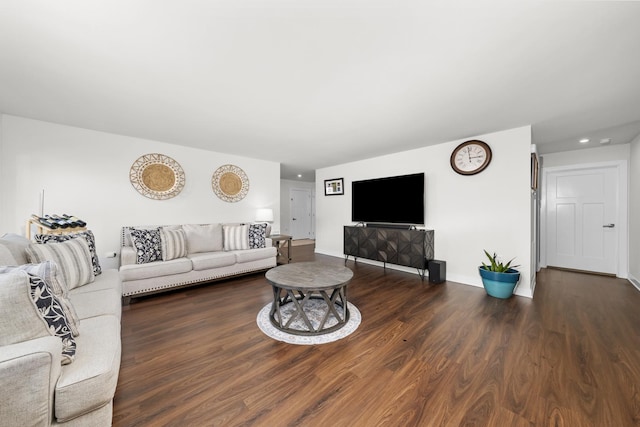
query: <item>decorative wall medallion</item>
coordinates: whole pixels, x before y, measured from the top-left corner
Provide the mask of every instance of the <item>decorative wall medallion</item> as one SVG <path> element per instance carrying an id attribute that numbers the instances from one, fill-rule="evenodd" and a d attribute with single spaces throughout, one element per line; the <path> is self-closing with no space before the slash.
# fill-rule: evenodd
<path id="1" fill-rule="evenodd" d="M 222 200 L 229 202 L 236 202 L 242 200 L 247 194 L 249 190 L 249 181 L 244 171 L 240 168 L 236 166 L 227 164 L 222 166 L 215 171 L 212 178 L 212 187 L 215 194 Z"/>
<path id="2" fill-rule="evenodd" d="M 130 180 L 134 188 L 142 195 L 149 198 L 159 200 L 169 199 L 178 195 L 182 190 L 185 184 L 185 176 L 182 168 L 174 159 L 161 154 L 153 153 L 144 155 L 137 159 L 133 164 L 130 170 Z"/>

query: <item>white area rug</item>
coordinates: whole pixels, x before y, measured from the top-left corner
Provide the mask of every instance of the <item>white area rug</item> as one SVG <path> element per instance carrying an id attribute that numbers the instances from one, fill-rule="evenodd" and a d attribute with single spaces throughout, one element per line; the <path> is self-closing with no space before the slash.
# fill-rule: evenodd
<path id="1" fill-rule="evenodd" d="M 349 335 L 357 329 L 361 322 L 361 314 L 357 308 L 349 302 L 347 302 L 350 315 L 346 325 L 336 331 L 320 335 L 311 336 L 307 336 L 291 334 L 281 331 L 272 325 L 269 316 L 272 303 L 269 303 L 261 309 L 257 316 L 257 325 L 263 333 L 273 339 L 291 344 L 304 345 L 314 345 L 327 343 L 336 341 Z"/>

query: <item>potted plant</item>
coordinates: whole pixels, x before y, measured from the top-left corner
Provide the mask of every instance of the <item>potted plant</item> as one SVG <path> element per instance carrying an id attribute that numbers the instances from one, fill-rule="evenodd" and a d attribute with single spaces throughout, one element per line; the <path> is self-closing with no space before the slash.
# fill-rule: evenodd
<path id="1" fill-rule="evenodd" d="M 482 266 L 479 267 L 479 272 L 482 279 L 483 285 L 488 295 L 498 298 L 505 299 L 511 296 L 520 278 L 520 273 L 515 269 L 519 266 L 511 266 L 513 259 L 504 264 L 499 261 L 495 252 L 492 255 L 485 250 L 483 250 L 490 262 L 489 264 L 482 263 Z"/>

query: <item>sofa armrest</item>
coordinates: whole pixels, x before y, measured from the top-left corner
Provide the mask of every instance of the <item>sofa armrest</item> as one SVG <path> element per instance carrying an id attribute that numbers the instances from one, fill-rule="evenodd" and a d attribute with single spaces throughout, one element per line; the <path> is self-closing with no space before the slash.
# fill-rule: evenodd
<path id="1" fill-rule="evenodd" d="M 129 246 L 125 246 L 121 248 L 120 260 L 120 264 L 121 266 L 128 265 L 132 265 L 136 264 L 137 256 L 136 251 L 133 247 Z"/>
<path id="2" fill-rule="evenodd" d="M 0 424 L 10 426 L 49 426 L 53 418 L 54 398 L 54 392 L 56 384 L 61 372 L 61 360 L 62 344 L 60 338 L 49 336 L 0 347 L 0 413 Z"/>
<path id="3" fill-rule="evenodd" d="M 273 246 L 273 242 L 271 238 L 267 237 L 265 240 L 265 246 L 267 247 L 271 247 Z"/>

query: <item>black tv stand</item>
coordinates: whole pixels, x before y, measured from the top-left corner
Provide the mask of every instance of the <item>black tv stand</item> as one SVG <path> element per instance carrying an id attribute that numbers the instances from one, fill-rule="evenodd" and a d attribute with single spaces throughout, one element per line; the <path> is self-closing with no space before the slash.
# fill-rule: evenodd
<path id="1" fill-rule="evenodd" d="M 430 260 L 434 260 L 434 231 L 421 229 L 395 228 L 379 224 L 372 226 L 368 224 L 366 227 L 356 226 L 344 226 L 344 244 L 345 264 L 349 256 L 353 256 L 356 261 L 359 257 L 374 260 L 381 262 L 393 264 L 416 268 L 420 276 L 423 280 Z"/>

